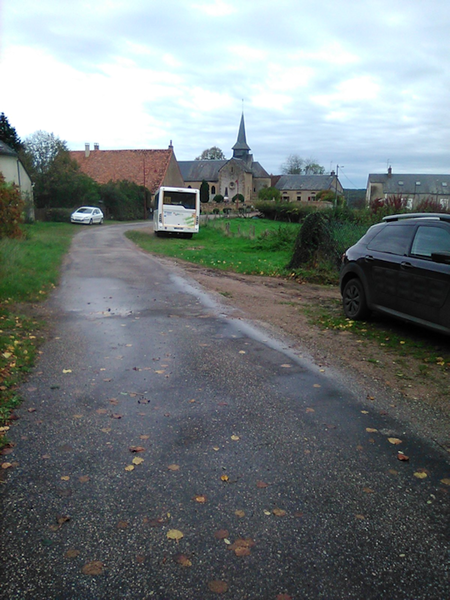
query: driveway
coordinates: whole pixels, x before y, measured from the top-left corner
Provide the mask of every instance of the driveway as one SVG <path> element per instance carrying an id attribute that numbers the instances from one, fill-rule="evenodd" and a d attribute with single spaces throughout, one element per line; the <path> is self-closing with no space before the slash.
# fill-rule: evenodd
<path id="1" fill-rule="evenodd" d="M 58 288 L 49 303 L 53 330 L 35 369 L 22 391 L 25 397 L 10 437 L 16 443 L 7 460 L 15 465 L 1 490 L 1 599 L 151 599 L 198 600 L 224 596 L 233 599 L 441 599 L 448 597 L 450 534 L 450 466 L 446 452 L 386 412 L 377 410 L 360 389 L 290 349 L 288 344 L 249 324 L 230 308 L 225 308 L 179 270 L 136 249 L 122 234 L 130 225 L 84 229 L 76 236 Z"/>

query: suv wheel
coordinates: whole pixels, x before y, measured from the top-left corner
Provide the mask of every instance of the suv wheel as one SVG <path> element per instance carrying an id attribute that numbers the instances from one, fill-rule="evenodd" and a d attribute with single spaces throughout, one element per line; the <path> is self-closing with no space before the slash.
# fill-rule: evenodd
<path id="1" fill-rule="evenodd" d="M 346 283 L 343 292 L 343 306 L 346 317 L 357 320 L 363 319 L 368 316 L 369 312 L 367 305 L 364 289 L 359 279 L 353 278 Z"/>

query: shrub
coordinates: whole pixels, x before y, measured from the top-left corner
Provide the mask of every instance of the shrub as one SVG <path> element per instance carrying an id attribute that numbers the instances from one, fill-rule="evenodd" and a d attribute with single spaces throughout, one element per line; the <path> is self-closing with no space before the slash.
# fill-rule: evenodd
<path id="1" fill-rule="evenodd" d="M 332 249 L 333 245 L 331 233 L 327 216 L 317 211 L 307 216 L 295 240 L 293 255 L 286 268 L 295 269 L 305 265 L 317 264 L 320 258 L 324 258 L 327 255 L 333 254 Z"/>
<path id="2" fill-rule="evenodd" d="M 258 196 L 259 201 L 268 202 L 272 201 L 279 202 L 281 197 L 281 192 L 277 188 L 273 187 L 267 187 L 260 190 L 259 189 Z"/>
<path id="3" fill-rule="evenodd" d="M 225 208 L 224 207 L 223 212 L 225 215 L 229 215 L 231 212 L 231 208 Z"/>
<path id="4" fill-rule="evenodd" d="M 21 237 L 22 233 L 20 226 L 23 220 L 24 203 L 18 189 L 15 185 L 7 183 L 2 173 L 0 173 L 0 238 L 4 237 L 15 238 Z"/>
<path id="5" fill-rule="evenodd" d="M 245 202 L 245 199 L 243 195 L 239 193 L 237 194 L 235 194 L 232 198 L 232 202 L 234 203 L 237 201 L 243 203 Z"/>
<path id="6" fill-rule="evenodd" d="M 266 230 L 259 235 L 253 243 L 252 246 L 255 250 L 268 250 L 272 251 L 287 250 L 291 249 L 294 243 L 297 234 L 296 230 L 286 226 L 279 226 L 277 230 Z"/>
<path id="7" fill-rule="evenodd" d="M 428 198 L 418 203 L 416 207 L 416 212 L 426 212 L 445 213 L 449 210 L 442 206 L 438 201 L 431 198 Z"/>
<path id="8" fill-rule="evenodd" d="M 70 219 L 73 209 L 63 208 L 50 208 L 45 211 L 45 221 L 50 222 L 70 223 Z"/>
<path id="9" fill-rule="evenodd" d="M 218 214 L 220 213 L 220 209 L 216 207 L 216 209 L 215 207 L 212 211 L 213 214 Z"/>
<path id="10" fill-rule="evenodd" d="M 272 220 L 298 223 L 301 222 L 310 214 L 317 211 L 317 208 L 298 203 L 280 202 L 281 203 L 267 202 L 255 202 L 255 208 L 266 218 Z"/>
<path id="11" fill-rule="evenodd" d="M 223 203 L 224 199 L 223 195 L 219 194 L 217 194 L 213 197 L 213 201 L 217 203 Z"/>

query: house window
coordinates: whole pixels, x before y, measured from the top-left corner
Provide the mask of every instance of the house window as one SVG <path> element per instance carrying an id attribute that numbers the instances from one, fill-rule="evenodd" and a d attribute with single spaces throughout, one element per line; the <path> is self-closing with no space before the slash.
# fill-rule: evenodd
<path id="1" fill-rule="evenodd" d="M 211 194 L 214 195 L 216 194 L 216 190 L 215 186 L 212 186 L 211 189 Z"/>
<path id="2" fill-rule="evenodd" d="M 283 202 L 289 202 L 289 196 L 285 195 L 283 195 L 282 198 Z"/>
<path id="3" fill-rule="evenodd" d="M 235 173 L 234 172 L 234 168 L 235 167 L 231 166 L 231 174 Z"/>
<path id="4" fill-rule="evenodd" d="M 298 194 L 297 196 L 297 200 L 299 203 L 302 199 L 301 194 Z"/>

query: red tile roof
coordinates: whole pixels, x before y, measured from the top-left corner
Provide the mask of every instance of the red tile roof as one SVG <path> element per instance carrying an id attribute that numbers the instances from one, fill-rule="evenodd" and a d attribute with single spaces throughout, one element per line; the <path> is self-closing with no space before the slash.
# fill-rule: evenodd
<path id="1" fill-rule="evenodd" d="M 173 154 L 173 149 L 163 150 L 90 150 L 89 157 L 85 156 L 85 151 L 71 151 L 70 155 L 80 166 L 81 171 L 99 183 L 104 184 L 111 181 L 129 180 L 146 187 L 153 193 L 162 185 Z"/>

